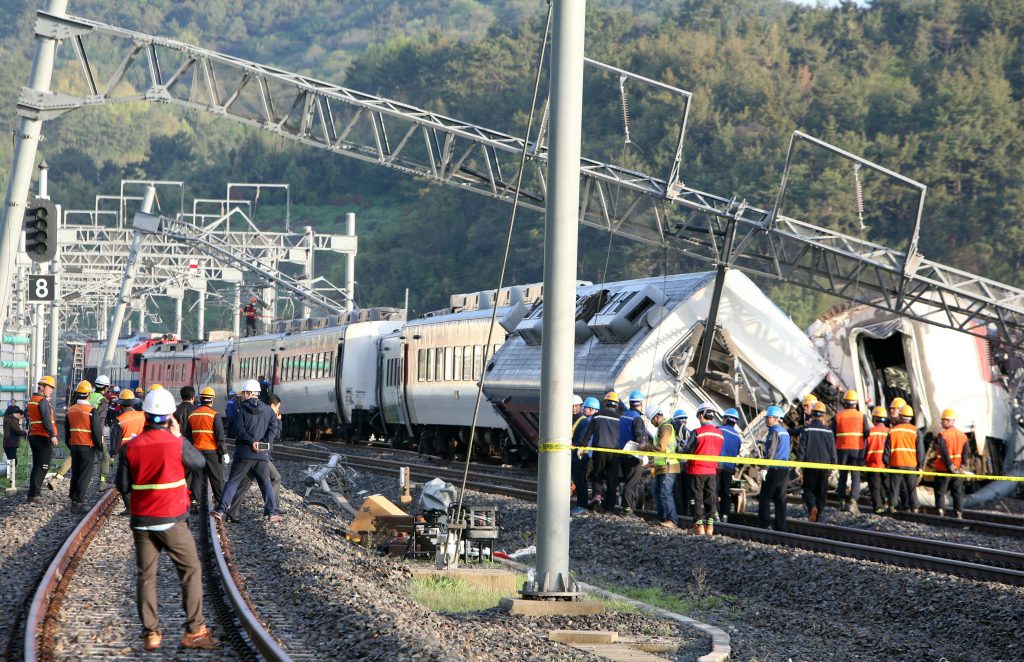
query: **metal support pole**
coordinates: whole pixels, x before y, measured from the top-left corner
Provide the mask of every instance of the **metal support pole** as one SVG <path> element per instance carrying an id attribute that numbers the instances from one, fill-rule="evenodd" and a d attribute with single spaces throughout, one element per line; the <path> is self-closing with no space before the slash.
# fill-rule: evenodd
<path id="1" fill-rule="evenodd" d="M 352 311 L 354 307 L 355 291 L 355 263 L 356 253 L 351 253 L 346 255 L 346 279 L 345 290 L 348 297 L 344 303 L 346 311 Z M 356 233 L 356 214 L 351 212 L 346 214 L 347 234 L 354 237 Z"/>
<path id="2" fill-rule="evenodd" d="M 35 325 L 35 335 L 33 362 L 33 373 L 30 378 L 37 381 L 45 372 L 45 365 L 43 361 L 45 340 L 46 336 L 45 332 L 44 321 L 45 316 L 44 309 L 44 304 L 37 303 L 34 307 Z"/>
<path id="3" fill-rule="evenodd" d="M 177 338 L 181 338 L 182 330 L 183 306 L 183 296 L 175 298 L 175 329 L 174 333 Z"/>
<path id="4" fill-rule="evenodd" d="M 565 486 L 570 483 L 570 428 L 568 424 L 573 390 L 577 251 L 580 184 L 581 122 L 583 85 L 585 0 L 554 0 L 553 11 L 551 73 L 550 79 L 551 124 L 544 251 L 544 302 L 538 473 L 536 581 L 524 583 L 522 594 L 526 597 L 551 598 L 578 596 L 576 584 L 569 574 L 569 497 Z"/>
<path id="5" fill-rule="evenodd" d="M 50 264 L 50 272 L 54 277 L 54 287 L 55 297 L 50 306 L 49 351 L 47 373 L 56 377 L 59 373 L 58 366 L 58 351 L 61 291 L 60 270 L 61 249 L 58 245 L 56 254 Z M 57 205 L 57 228 L 58 236 L 63 223 L 63 211 L 60 205 Z"/>
<path id="6" fill-rule="evenodd" d="M 116 343 L 120 334 L 137 269 L 137 260 L 140 252 L 144 234 L 134 230 L 132 242 L 125 269 L 111 326 L 106 335 L 107 342 L 101 367 L 101 372 L 107 372 L 111 367 L 113 360 Z M 145 213 L 151 213 L 155 202 L 156 190 L 153 185 L 149 185 L 146 189 L 141 209 Z"/>
<path id="7" fill-rule="evenodd" d="M 239 338 L 240 336 L 241 298 L 241 292 L 242 286 L 240 282 L 234 284 L 234 294 L 233 298 L 234 302 L 234 307 L 232 320 L 233 338 Z"/>
<path id="8" fill-rule="evenodd" d="M 314 269 L 314 235 L 312 226 L 305 226 L 306 246 L 307 250 L 306 255 L 306 262 L 304 271 L 305 281 L 305 286 L 311 290 L 313 289 Z M 303 300 L 302 311 L 303 309 L 303 318 L 307 319 L 312 317 L 312 307 L 308 300 Z"/>
<path id="9" fill-rule="evenodd" d="M 198 295 L 197 308 L 197 340 L 203 340 L 205 336 L 205 309 L 206 299 L 205 282 L 204 284 L 204 289 L 196 291 Z"/>
<path id="10" fill-rule="evenodd" d="M 14 152 L 5 202 L 0 219 L 0 327 L 6 322 L 11 289 L 11 280 L 14 275 L 17 251 L 19 243 L 18 236 L 22 231 L 27 198 L 43 120 L 37 117 L 21 116 L 15 138 Z M 49 93 L 57 41 L 51 37 L 37 35 L 35 53 L 27 87 L 30 92 Z M 48 13 L 58 16 L 64 16 L 68 0 L 48 0 L 45 8 Z"/>
<path id="11" fill-rule="evenodd" d="M 147 314 L 145 297 L 143 297 L 140 302 L 140 307 L 138 317 L 138 334 L 146 334 L 146 318 Z"/>
<path id="12" fill-rule="evenodd" d="M 721 259 L 718 265 L 714 287 L 695 372 L 694 381 L 699 385 L 703 386 L 705 380 L 716 328 L 721 298 L 727 273 L 731 262 L 732 248 L 736 232 L 736 220 L 731 220 L 727 229 Z"/>

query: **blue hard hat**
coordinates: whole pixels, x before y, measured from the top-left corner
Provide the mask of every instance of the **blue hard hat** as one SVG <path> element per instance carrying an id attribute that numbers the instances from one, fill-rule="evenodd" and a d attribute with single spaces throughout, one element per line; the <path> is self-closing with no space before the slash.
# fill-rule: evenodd
<path id="1" fill-rule="evenodd" d="M 683 408 L 675 410 L 672 416 L 673 419 L 684 419 L 688 418 L 687 412 Z"/>
<path id="2" fill-rule="evenodd" d="M 630 402 L 638 402 L 643 401 L 644 397 L 643 393 L 639 390 L 633 389 L 629 394 L 628 398 Z"/>
<path id="3" fill-rule="evenodd" d="M 595 410 L 600 409 L 600 402 L 594 397 L 587 397 L 583 402 L 583 408 L 590 408 Z"/>
<path id="4" fill-rule="evenodd" d="M 778 417 L 780 418 L 784 416 L 784 412 L 781 407 L 773 405 L 768 408 L 766 412 L 766 416 Z"/>
<path id="5" fill-rule="evenodd" d="M 725 410 L 723 414 L 723 418 L 732 418 L 738 420 L 740 416 L 738 412 L 735 408 L 730 408 Z"/>

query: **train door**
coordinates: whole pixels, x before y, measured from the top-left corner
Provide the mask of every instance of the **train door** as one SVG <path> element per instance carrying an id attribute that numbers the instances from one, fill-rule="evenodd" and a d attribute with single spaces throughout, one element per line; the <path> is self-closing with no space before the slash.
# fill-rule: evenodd
<path id="1" fill-rule="evenodd" d="M 343 398 L 342 369 L 345 343 L 343 335 L 339 340 L 336 352 L 337 359 L 335 363 L 334 388 L 334 398 L 336 419 L 339 424 L 344 424 L 346 420 L 344 409 Z"/>
<path id="2" fill-rule="evenodd" d="M 902 398 L 914 407 L 920 423 L 926 407 L 923 390 L 916 387 L 920 382 L 913 354 L 913 336 L 900 320 L 893 320 L 856 329 L 852 334 L 855 346 L 857 372 L 864 402 L 868 404 L 886 406 L 896 397 Z"/>

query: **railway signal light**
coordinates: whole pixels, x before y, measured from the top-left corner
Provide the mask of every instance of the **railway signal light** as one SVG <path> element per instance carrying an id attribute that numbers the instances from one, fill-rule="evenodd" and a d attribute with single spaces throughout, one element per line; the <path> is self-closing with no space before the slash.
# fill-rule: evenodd
<path id="1" fill-rule="evenodd" d="M 50 261 L 56 256 L 58 216 L 56 207 L 53 202 L 47 199 L 35 197 L 31 199 L 26 207 L 26 214 L 24 223 L 25 237 L 25 250 L 28 257 L 33 261 L 41 263 Z"/>

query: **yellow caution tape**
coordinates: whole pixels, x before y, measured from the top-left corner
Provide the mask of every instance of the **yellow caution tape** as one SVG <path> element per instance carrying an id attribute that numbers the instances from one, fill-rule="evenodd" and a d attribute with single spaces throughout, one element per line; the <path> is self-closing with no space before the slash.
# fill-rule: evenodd
<path id="1" fill-rule="evenodd" d="M 570 449 L 621 454 L 637 457 L 659 457 L 722 463 L 764 466 L 785 467 L 898 474 L 905 474 L 923 476 L 960 478 L 968 480 L 995 480 L 1017 482 L 1024 482 L 1024 476 L 1006 476 L 975 474 L 964 474 L 917 470 L 872 467 L 796 461 L 790 460 L 776 460 L 764 458 L 712 456 L 703 455 L 646 451 L 639 452 L 595 447 L 583 447 L 571 446 Z"/>
<path id="2" fill-rule="evenodd" d="M 549 452 L 568 451 L 573 447 L 569 445 L 555 442 L 551 442 L 538 445 L 538 452 Z"/>

